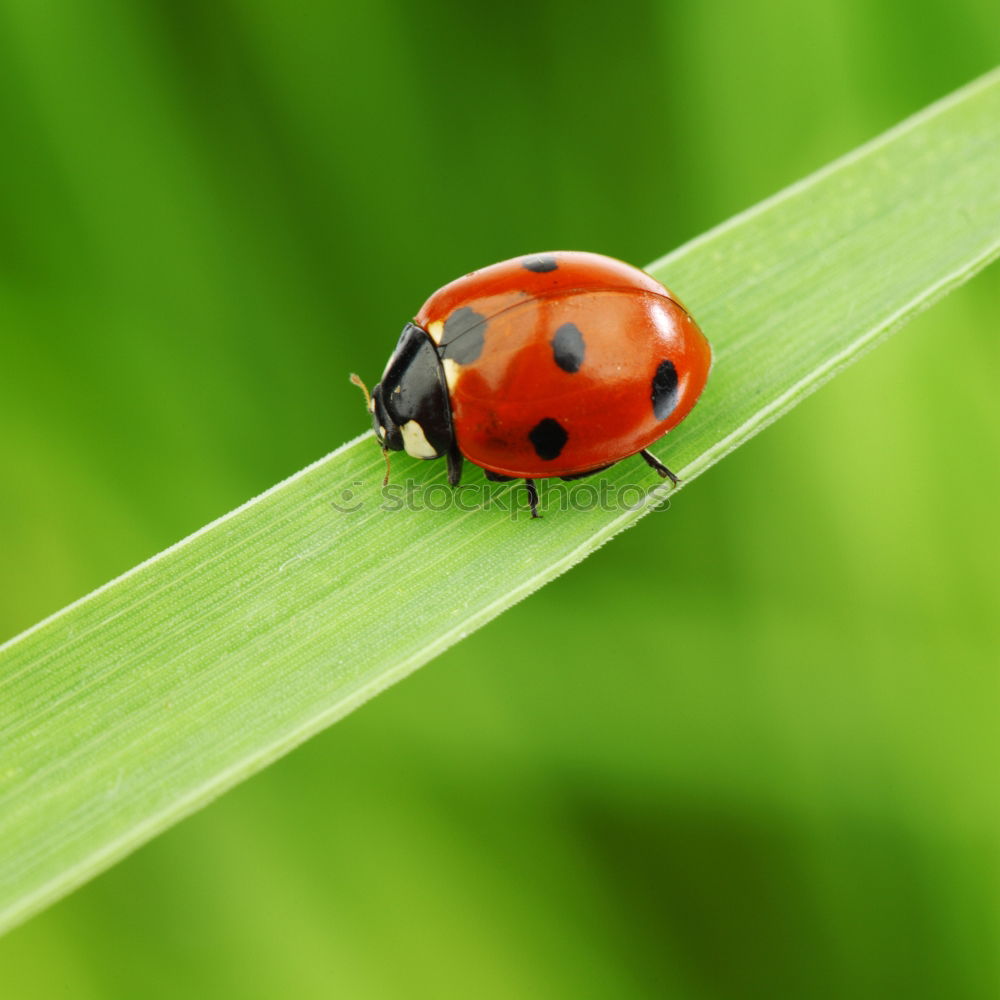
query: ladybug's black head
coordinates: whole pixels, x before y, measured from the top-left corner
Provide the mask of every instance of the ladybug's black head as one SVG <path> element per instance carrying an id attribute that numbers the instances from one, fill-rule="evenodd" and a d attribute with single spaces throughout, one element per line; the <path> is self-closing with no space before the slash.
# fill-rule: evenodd
<path id="1" fill-rule="evenodd" d="M 380 381 L 372 391 L 369 405 L 374 431 L 383 450 L 404 450 L 413 457 L 425 459 L 439 458 L 452 452 L 454 445 L 450 403 L 443 369 L 435 346 L 425 330 L 411 322 L 404 329 Z"/>
<path id="2" fill-rule="evenodd" d="M 398 451 L 403 449 L 404 445 L 399 425 L 385 406 L 382 395 L 383 383 L 379 383 L 373 389 L 369 405 L 373 428 L 378 442 L 383 449 Z"/>

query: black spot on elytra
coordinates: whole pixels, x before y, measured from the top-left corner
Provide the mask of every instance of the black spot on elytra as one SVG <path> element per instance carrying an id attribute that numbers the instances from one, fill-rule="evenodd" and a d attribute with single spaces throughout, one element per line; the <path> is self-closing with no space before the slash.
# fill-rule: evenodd
<path id="1" fill-rule="evenodd" d="M 442 357 L 450 358 L 460 364 L 469 364 L 478 359 L 483 350 L 486 325 L 486 318 L 469 307 L 462 307 L 451 314 L 444 323 L 440 347 Z"/>
<path id="2" fill-rule="evenodd" d="M 548 254 L 540 254 L 525 258 L 522 262 L 522 266 L 528 270 L 537 273 L 546 273 L 558 269 L 558 263 L 554 255 Z"/>
<path id="3" fill-rule="evenodd" d="M 678 400 L 678 377 L 674 364 L 669 360 L 664 360 L 658 366 L 652 381 L 651 392 L 652 405 L 655 417 L 659 420 L 664 420 L 673 412 Z"/>
<path id="4" fill-rule="evenodd" d="M 571 323 L 565 323 L 556 330 L 551 342 L 555 362 L 560 368 L 569 373 L 576 373 L 580 368 L 583 362 L 585 349 L 583 335 L 577 326 Z"/>
<path id="5" fill-rule="evenodd" d="M 543 418 L 531 431 L 528 436 L 536 452 L 541 459 L 548 461 L 554 460 L 562 451 L 568 439 L 568 435 L 565 429 L 553 418 Z"/>

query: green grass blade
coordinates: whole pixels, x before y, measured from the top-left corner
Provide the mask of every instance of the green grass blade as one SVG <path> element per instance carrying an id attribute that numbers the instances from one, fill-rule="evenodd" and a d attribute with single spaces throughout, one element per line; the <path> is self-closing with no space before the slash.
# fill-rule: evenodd
<path id="1" fill-rule="evenodd" d="M 557 509 L 536 523 L 500 510 L 380 510 L 381 456 L 366 434 L 0 648 L 0 928 L 14 925 L 402 677 L 581 559 L 646 511 Z M 1000 74 L 994 72 L 838 162 L 657 262 L 650 270 L 681 294 L 713 342 L 717 358 L 709 388 L 693 415 L 657 451 L 689 481 L 781 414 L 909 317 L 984 266 L 1000 249 Z M 434 501 L 444 498 L 441 463 L 417 463 L 400 456 L 394 474 L 435 488 Z M 620 464 L 606 477 L 611 486 L 651 483 L 651 473 L 636 461 Z M 344 373 L 331 373 L 333 384 L 353 393 Z M 590 487 L 579 483 L 574 495 L 586 507 Z M 345 502 L 361 506 L 351 514 L 334 509 Z"/>

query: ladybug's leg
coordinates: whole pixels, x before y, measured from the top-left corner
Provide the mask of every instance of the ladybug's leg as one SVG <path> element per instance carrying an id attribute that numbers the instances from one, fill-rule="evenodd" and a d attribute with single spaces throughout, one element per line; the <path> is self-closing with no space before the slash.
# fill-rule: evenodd
<path id="1" fill-rule="evenodd" d="M 501 474 L 485 468 L 483 468 L 484 475 L 487 480 L 493 482 L 508 482 L 513 481 L 516 477 L 509 476 Z"/>
<path id="2" fill-rule="evenodd" d="M 541 515 L 538 512 L 538 493 L 533 479 L 529 478 L 525 478 L 524 482 L 528 492 L 529 502 L 532 518 L 540 518 Z"/>
<path id="3" fill-rule="evenodd" d="M 662 478 L 669 478 L 674 486 L 678 485 L 681 480 L 677 476 L 653 455 L 647 450 L 643 449 L 639 453 L 649 466 L 653 468 Z"/>
<path id="4" fill-rule="evenodd" d="M 610 463 L 608 464 L 593 468 L 586 471 L 566 476 L 558 477 L 563 481 L 574 481 L 594 475 L 604 471 L 611 467 L 615 463 Z"/>
<path id="5" fill-rule="evenodd" d="M 457 486 L 461 479 L 463 464 L 463 456 L 454 443 L 446 455 L 447 461 L 448 481 L 451 486 Z"/>

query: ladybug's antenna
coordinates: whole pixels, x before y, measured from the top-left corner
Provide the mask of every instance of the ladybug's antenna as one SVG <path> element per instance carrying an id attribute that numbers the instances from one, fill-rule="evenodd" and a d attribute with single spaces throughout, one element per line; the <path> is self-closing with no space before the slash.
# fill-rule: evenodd
<path id="1" fill-rule="evenodd" d="M 369 410 L 371 409 L 371 397 L 368 388 L 358 375 L 354 373 L 350 373 L 350 382 L 361 389 L 365 397 L 366 405 Z"/>
<path id="2" fill-rule="evenodd" d="M 371 395 L 366 385 L 357 374 L 351 372 L 350 377 L 351 383 L 359 387 L 362 391 L 364 395 L 367 409 L 369 413 L 373 412 Z M 385 446 L 381 446 L 386 465 L 386 472 L 383 481 L 383 486 L 388 485 L 391 469 L 389 451 Z"/>

